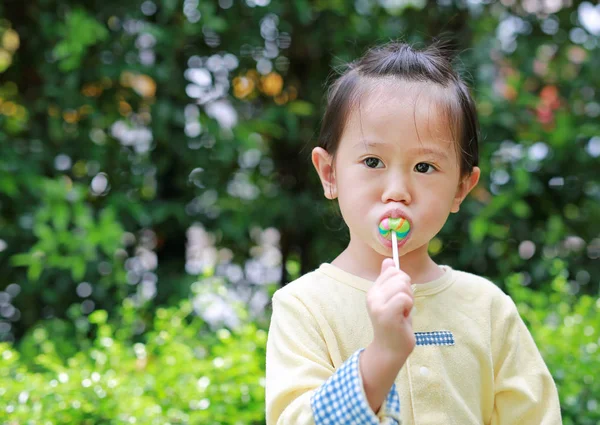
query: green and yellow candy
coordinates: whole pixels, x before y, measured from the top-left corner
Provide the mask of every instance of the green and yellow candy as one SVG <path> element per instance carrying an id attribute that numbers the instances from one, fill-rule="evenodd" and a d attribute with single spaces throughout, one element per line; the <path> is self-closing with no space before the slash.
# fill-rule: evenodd
<path id="1" fill-rule="evenodd" d="M 410 225 L 408 221 L 404 218 L 384 218 L 379 225 L 379 231 L 382 236 L 390 241 L 392 236 L 392 231 L 395 231 L 398 240 L 402 240 L 407 236 L 410 231 Z"/>

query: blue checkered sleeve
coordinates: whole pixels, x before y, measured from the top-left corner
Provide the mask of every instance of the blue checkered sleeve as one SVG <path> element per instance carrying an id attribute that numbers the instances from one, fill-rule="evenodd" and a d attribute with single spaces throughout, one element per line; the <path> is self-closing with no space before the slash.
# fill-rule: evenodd
<path id="1" fill-rule="evenodd" d="M 359 368 L 359 358 L 363 348 L 354 353 L 322 386 L 317 389 L 311 398 L 311 405 L 316 425 L 377 425 L 381 424 L 392 425 L 400 425 L 400 403 L 398 393 L 394 383 L 377 415 L 373 412 L 368 403 L 364 390 Z"/>

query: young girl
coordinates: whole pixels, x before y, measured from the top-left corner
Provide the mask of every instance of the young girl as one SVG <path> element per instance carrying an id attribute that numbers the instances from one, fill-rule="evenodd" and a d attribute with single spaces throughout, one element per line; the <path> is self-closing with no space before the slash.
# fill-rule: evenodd
<path id="1" fill-rule="evenodd" d="M 464 82 L 457 75 L 443 51 L 434 46 L 420 52 L 405 44 L 395 43 L 371 50 L 332 85 L 318 143 L 311 156 L 327 199 L 336 199 L 350 234 L 349 246 L 336 258 L 277 291 L 273 298 L 273 314 L 268 338 L 266 362 L 266 425 L 427 424 L 553 425 L 562 423 L 556 386 L 512 300 L 487 279 L 434 263 L 428 253 L 428 243 L 441 229 L 450 213 L 457 213 L 463 200 L 478 182 L 478 123 L 474 103 Z M 378 225 L 387 218 L 406 219 L 410 230 L 407 236 L 397 242 L 401 271 L 394 266 L 391 241 L 381 235 Z"/>

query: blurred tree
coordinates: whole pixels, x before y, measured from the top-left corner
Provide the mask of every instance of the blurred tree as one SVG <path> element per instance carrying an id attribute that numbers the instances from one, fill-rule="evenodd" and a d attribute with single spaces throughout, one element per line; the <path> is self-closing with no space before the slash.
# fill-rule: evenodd
<path id="1" fill-rule="evenodd" d="M 59 314 L 73 301 L 79 280 L 107 288 L 125 284 L 123 264 L 136 253 L 138 237 L 150 230 L 158 266 L 145 271 L 171 280 L 157 292 L 157 303 L 182 296 L 195 274 L 182 275 L 186 259 L 186 231 L 196 220 L 215 233 L 217 243 L 232 250 L 235 260 L 243 261 L 254 243 L 249 229 L 273 227 L 280 231 L 281 283 L 313 268 L 337 255 L 348 239 L 343 223 L 321 196 L 309 156 L 319 126 L 325 83 L 334 77 L 331 70 L 359 56 L 372 44 L 398 38 L 419 44 L 443 33 L 461 53 L 458 66 L 473 86 L 481 114 L 483 182 L 472 198 L 434 241 L 430 249 L 440 262 L 487 275 L 501 285 L 509 271 L 525 271 L 533 287 L 544 286 L 548 262 L 557 257 L 566 258 L 573 291 L 597 292 L 599 275 L 598 202 L 598 100 L 598 35 L 588 3 L 570 7 L 543 3 L 384 1 L 331 2 L 300 0 L 293 2 L 256 0 L 211 2 L 183 1 L 78 4 L 66 1 L 5 2 L 1 5 L 4 69 L 0 75 L 2 100 L 1 214 L 4 248 L 0 266 L 5 284 L 17 283 L 21 290 L 15 305 L 38 305 L 13 322 L 17 330 L 33 325 L 44 308 L 47 315 Z M 82 228 L 76 216 L 89 208 L 93 216 L 107 210 L 128 236 L 129 248 L 101 239 L 110 235 L 90 217 Z M 38 241 L 57 239 L 70 246 L 96 230 L 98 234 L 76 260 L 51 245 L 41 250 Z M 84 202 L 67 215 L 67 203 L 54 213 L 44 192 L 50 181 L 67 195 L 68 202 Z M 92 295 L 98 307 L 111 308 L 113 292 L 103 289 Z M 43 226 L 52 215 L 55 226 Z"/>

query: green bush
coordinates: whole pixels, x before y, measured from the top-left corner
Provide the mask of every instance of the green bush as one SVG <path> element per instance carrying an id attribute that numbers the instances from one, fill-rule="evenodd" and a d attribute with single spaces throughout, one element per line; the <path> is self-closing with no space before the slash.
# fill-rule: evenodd
<path id="1" fill-rule="evenodd" d="M 517 304 L 521 315 L 528 326 L 557 384 L 561 403 L 564 425 L 595 425 L 600 423 L 600 411 L 598 407 L 598 398 L 600 394 L 600 381 L 597 376 L 600 359 L 600 298 L 578 294 L 577 281 L 570 281 L 566 263 L 556 258 L 550 266 L 550 273 L 553 277 L 548 292 L 535 291 L 524 285 L 529 279 L 524 273 L 512 274 L 507 280 L 507 288 Z"/>
<path id="2" fill-rule="evenodd" d="M 212 328 L 196 314 L 192 300 L 185 300 L 173 307 L 157 309 L 146 325 L 143 320 L 149 313 L 127 298 L 111 321 L 105 310 L 98 310 L 85 317 L 76 304 L 67 312 L 72 321 L 56 319 L 44 321 L 29 331 L 17 346 L 7 343 L 0 343 L 0 424 L 60 424 L 65 423 L 88 424 L 264 424 L 264 361 L 267 324 L 253 324 L 245 308 L 238 305 L 236 313 L 241 320 L 237 328 Z M 529 287 L 526 273 L 514 273 L 506 279 L 506 288 L 515 301 L 557 383 L 565 425 L 593 425 L 600 420 L 597 397 L 600 392 L 600 383 L 595 374 L 599 363 L 600 300 L 587 295 L 577 295 L 563 262 L 555 259 L 548 269 L 552 279 L 546 292 L 534 291 Z M 218 293 L 225 287 L 219 278 L 206 278 L 191 286 L 196 295 L 203 292 Z"/>
<path id="3" fill-rule="evenodd" d="M 105 310 L 98 310 L 86 317 L 79 315 L 74 307 L 68 314 L 76 319 L 71 322 L 58 319 L 44 321 L 28 332 L 17 347 L 7 343 L 0 343 L 0 423 L 5 424 L 189 424 L 260 424 L 264 417 L 264 361 L 266 334 L 265 329 L 250 322 L 241 310 L 242 323 L 235 329 L 220 328 L 212 331 L 204 320 L 195 314 L 192 301 L 186 300 L 173 307 L 156 309 L 146 331 L 140 333 L 139 308 L 128 298 L 119 311 L 119 316 L 110 321 Z"/>

